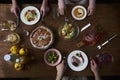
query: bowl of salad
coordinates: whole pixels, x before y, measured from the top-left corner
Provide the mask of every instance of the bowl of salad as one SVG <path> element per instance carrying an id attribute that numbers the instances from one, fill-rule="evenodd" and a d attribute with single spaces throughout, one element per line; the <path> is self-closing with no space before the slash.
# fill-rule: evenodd
<path id="1" fill-rule="evenodd" d="M 78 33 L 79 35 L 79 30 L 78 26 L 74 24 L 69 22 L 65 22 L 62 26 L 59 27 L 59 31 L 58 32 L 61 38 L 62 36 L 62 38 L 67 40 L 70 39 L 75 39 L 73 38 L 77 37 Z"/>
<path id="2" fill-rule="evenodd" d="M 53 49 L 49 49 L 45 52 L 44 57 L 44 59 L 45 63 L 49 65 L 50 66 L 54 66 L 58 65 L 61 61 L 62 60 L 62 56 L 59 50 L 52 48 Z"/>
<path id="3" fill-rule="evenodd" d="M 37 23 L 39 21 L 40 17 L 40 13 L 38 9 L 36 7 L 32 6 L 28 6 L 24 8 L 23 9 L 21 12 L 20 17 L 22 22 L 28 25 L 32 25 Z"/>

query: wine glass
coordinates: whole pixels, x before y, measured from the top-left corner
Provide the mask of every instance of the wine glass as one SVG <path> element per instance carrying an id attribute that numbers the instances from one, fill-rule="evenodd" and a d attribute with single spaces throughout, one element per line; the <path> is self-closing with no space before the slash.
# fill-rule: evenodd
<path id="1" fill-rule="evenodd" d="M 54 19 L 58 19 L 60 16 L 59 12 L 57 7 L 54 7 L 53 10 L 53 17 Z"/>
<path id="2" fill-rule="evenodd" d="M 18 26 L 19 30 L 23 30 L 22 31 L 23 36 L 29 36 L 29 31 L 24 29 L 22 28 L 24 27 L 20 27 L 20 17 L 18 17 L 17 20 L 17 28 Z"/>
<path id="3" fill-rule="evenodd" d="M 96 54 L 96 59 L 95 59 L 97 63 L 102 64 L 109 64 L 113 62 L 113 56 L 111 54 L 107 53 L 101 53 L 97 55 Z"/>

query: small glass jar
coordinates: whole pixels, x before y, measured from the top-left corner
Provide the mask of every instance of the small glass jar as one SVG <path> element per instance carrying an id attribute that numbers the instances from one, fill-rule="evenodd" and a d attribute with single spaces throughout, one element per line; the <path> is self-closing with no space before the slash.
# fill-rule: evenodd
<path id="1" fill-rule="evenodd" d="M 30 62 L 31 58 L 26 56 L 22 56 L 18 58 L 17 57 L 16 62 L 23 64 L 26 64 Z"/>
<path id="2" fill-rule="evenodd" d="M 16 60 L 19 56 L 18 54 L 14 54 L 10 53 L 5 55 L 4 56 L 4 60 L 8 62 L 15 62 Z"/>

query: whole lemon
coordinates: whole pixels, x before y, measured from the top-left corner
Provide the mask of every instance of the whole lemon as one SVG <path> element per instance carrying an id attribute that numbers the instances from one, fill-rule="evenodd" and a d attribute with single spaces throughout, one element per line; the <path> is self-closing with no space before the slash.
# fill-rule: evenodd
<path id="1" fill-rule="evenodd" d="M 10 49 L 11 53 L 16 54 L 18 54 L 19 50 L 19 47 L 16 45 L 12 46 Z"/>
<path id="2" fill-rule="evenodd" d="M 17 70 L 18 71 L 23 69 L 23 64 L 16 62 L 14 65 L 15 70 Z"/>
<path id="3" fill-rule="evenodd" d="M 22 48 L 19 50 L 19 54 L 23 56 L 26 55 L 27 55 L 28 51 L 28 49 L 26 48 Z"/>

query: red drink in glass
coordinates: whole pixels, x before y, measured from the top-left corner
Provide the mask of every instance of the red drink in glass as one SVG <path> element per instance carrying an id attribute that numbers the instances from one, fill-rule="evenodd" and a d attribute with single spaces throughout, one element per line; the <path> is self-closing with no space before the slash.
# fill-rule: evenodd
<path id="1" fill-rule="evenodd" d="M 102 53 L 97 55 L 96 56 L 96 62 L 102 64 L 108 64 L 113 62 L 113 56 L 110 54 L 106 53 Z"/>

